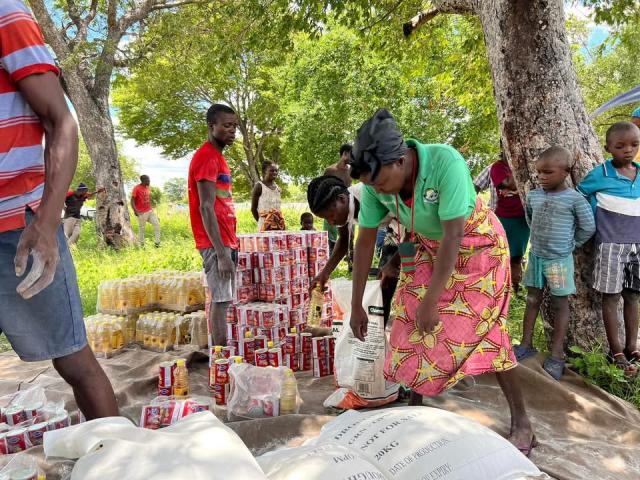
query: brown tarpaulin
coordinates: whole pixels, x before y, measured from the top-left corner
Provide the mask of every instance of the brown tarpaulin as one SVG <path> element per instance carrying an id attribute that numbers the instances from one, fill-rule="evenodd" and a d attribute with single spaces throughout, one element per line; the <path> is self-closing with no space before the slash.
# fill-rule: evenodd
<path id="1" fill-rule="evenodd" d="M 553 380 L 541 369 L 542 357 L 526 360 L 518 371 L 524 389 L 527 405 L 540 444 L 530 458 L 541 469 L 558 480 L 578 480 L 587 479 L 640 480 L 640 412 L 631 405 L 595 387 L 588 385 L 576 374 L 567 372 L 560 383 Z M 100 361 L 114 386 L 122 414 L 138 422 L 141 406 L 155 396 L 159 362 L 181 356 L 188 358 L 193 394 L 207 395 L 208 358 L 201 352 L 171 352 L 163 354 L 132 348 L 111 359 Z M 315 379 L 307 372 L 298 374 L 299 387 L 303 401 L 300 414 L 270 419 L 231 422 L 232 426 L 255 455 L 285 444 L 295 445 L 317 434 L 322 425 L 331 419 L 321 404 L 333 390 L 333 377 Z M 441 397 L 425 399 L 425 404 L 455 412 L 474 419 L 503 435 L 508 434 L 509 422 L 508 406 L 493 376 L 489 375 L 466 380 Z M 0 354 L 0 395 L 10 394 L 31 384 L 42 384 L 50 400 L 65 400 L 69 412 L 76 409 L 70 388 L 62 381 L 49 362 L 23 363 L 12 353 Z M 49 459 L 44 465 L 51 480 L 57 480 L 62 472 L 69 471 L 71 462 L 56 462 Z M 226 420 L 226 411 L 219 409 L 215 413 Z M 43 456 L 40 446 L 31 452 Z"/>

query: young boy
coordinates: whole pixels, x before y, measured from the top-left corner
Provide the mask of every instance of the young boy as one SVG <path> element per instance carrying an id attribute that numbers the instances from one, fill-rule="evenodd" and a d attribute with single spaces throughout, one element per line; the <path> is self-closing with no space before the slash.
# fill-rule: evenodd
<path id="1" fill-rule="evenodd" d="M 551 353 L 544 363 L 543 369 L 558 381 L 562 375 L 565 366 L 563 345 L 565 338 L 569 315 L 568 295 L 575 293 L 574 275 L 573 250 L 582 245 L 594 234 L 596 227 L 591 207 L 581 194 L 567 187 L 565 180 L 570 170 L 571 154 L 566 148 L 554 146 L 544 151 L 537 160 L 536 167 L 540 188 L 530 191 L 526 198 L 525 213 L 527 222 L 531 229 L 529 262 L 523 283 L 528 289 L 523 327 L 522 343 L 513 348 L 519 361 L 538 352 L 532 345 L 532 336 L 536 319 L 538 315 L 545 285 L 549 288 L 555 320 L 554 324 Z"/>
<path id="2" fill-rule="evenodd" d="M 313 215 L 309 212 L 305 212 L 301 214 L 300 220 L 301 226 L 301 230 L 315 230 L 314 223 L 314 219 Z"/>
<path id="3" fill-rule="evenodd" d="M 611 154 L 612 158 L 594 168 L 578 186 L 578 190 L 586 196 L 594 209 L 596 222 L 596 242 L 597 246 L 594 273 L 594 289 L 602 293 L 602 311 L 607 337 L 614 363 L 628 375 L 633 376 L 637 374 L 640 355 L 637 346 L 638 324 L 638 303 L 640 296 L 640 182 L 638 172 L 640 164 L 634 161 L 640 147 L 640 129 L 631 122 L 618 122 L 611 126 L 606 133 L 606 151 Z M 618 335 L 617 310 L 620 294 L 624 303 L 625 345 L 624 350 Z"/>

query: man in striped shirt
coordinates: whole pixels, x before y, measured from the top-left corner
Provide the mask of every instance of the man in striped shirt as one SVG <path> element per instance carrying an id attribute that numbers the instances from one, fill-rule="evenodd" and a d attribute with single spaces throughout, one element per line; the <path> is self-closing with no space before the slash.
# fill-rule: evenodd
<path id="1" fill-rule="evenodd" d="M 54 367 L 73 389 L 77 403 L 87 419 L 117 415 L 118 411 L 113 389 L 87 344 L 79 293 L 74 267 L 60 223 L 60 214 L 77 161 L 77 126 L 69 111 L 57 76 L 59 72 L 44 44 L 40 30 L 27 7 L 19 0 L 1 0 L 0 5 L 0 279 L 0 328 L 23 361 L 53 360 Z"/>

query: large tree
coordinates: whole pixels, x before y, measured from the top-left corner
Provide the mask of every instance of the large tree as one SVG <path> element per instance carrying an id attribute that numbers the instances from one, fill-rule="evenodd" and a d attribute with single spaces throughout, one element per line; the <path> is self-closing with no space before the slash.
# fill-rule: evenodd
<path id="1" fill-rule="evenodd" d="M 106 193 L 97 197 L 96 227 L 98 235 L 108 244 L 117 248 L 133 242 L 134 238 L 130 225 L 129 215 L 109 105 L 112 75 L 119 61 L 126 59 L 120 53 L 124 42 L 140 34 L 149 18 L 159 11 L 179 7 L 199 0 L 71 0 L 51 2 L 44 0 L 29 0 L 32 10 L 42 29 L 47 42 L 54 51 L 63 73 L 63 85 L 77 113 L 81 132 L 93 164 L 93 171 L 97 184 L 106 188 Z"/>
<path id="2" fill-rule="evenodd" d="M 591 124 L 581 95 L 566 33 L 563 0 L 495 0 L 490 2 L 478 0 L 442 0 L 432 2 L 433 8 L 418 15 L 405 25 L 405 33 L 409 34 L 439 14 L 453 13 L 477 15 L 482 25 L 487 52 L 492 74 L 497 112 L 505 154 L 514 171 L 516 180 L 522 193 L 537 185 L 533 164 L 538 154 L 551 145 L 561 145 L 572 151 L 574 162 L 570 178 L 575 184 L 603 158 L 597 136 Z M 590 286 L 591 276 L 591 251 L 588 247 L 576 254 L 576 278 L 577 294 L 571 298 L 571 314 L 568 338 L 569 343 L 584 346 L 603 339 L 603 326 L 600 315 L 600 299 Z M 542 316 L 549 324 L 553 324 L 552 312 L 547 308 Z"/>

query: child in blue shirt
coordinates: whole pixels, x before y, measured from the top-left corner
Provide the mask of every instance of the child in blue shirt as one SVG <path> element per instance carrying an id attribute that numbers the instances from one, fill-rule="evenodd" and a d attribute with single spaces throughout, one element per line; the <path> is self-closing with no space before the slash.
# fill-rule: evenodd
<path id="1" fill-rule="evenodd" d="M 595 232 L 595 223 L 591 207 L 581 194 L 567 187 L 565 180 L 569 173 L 571 161 L 571 154 L 565 147 L 549 147 L 539 157 L 536 164 L 540 188 L 530 191 L 526 198 L 525 215 L 531 230 L 529 260 L 524 282 L 528 292 L 523 327 L 523 336 L 521 344 L 513 348 L 519 361 L 538 352 L 532 345 L 532 338 L 535 322 L 538 315 L 545 285 L 549 289 L 555 322 L 553 332 L 551 355 L 544 363 L 543 367 L 554 379 L 559 380 L 563 373 L 565 364 L 563 347 L 569 318 L 568 294 L 575 294 L 573 250 L 588 241 Z"/>
<path id="2" fill-rule="evenodd" d="M 637 347 L 638 325 L 638 303 L 640 296 L 640 179 L 638 174 L 640 164 L 634 161 L 640 146 L 640 129 L 631 122 L 618 122 L 611 126 L 606 133 L 606 151 L 611 154 L 612 158 L 594 168 L 578 186 L 578 190 L 588 198 L 594 210 L 596 222 L 596 256 L 594 270 L 594 289 L 602 293 L 602 313 L 613 362 L 629 376 L 636 376 L 640 362 L 640 352 Z M 621 295 L 624 303 L 625 343 L 624 350 L 618 334 L 618 304 Z"/>

